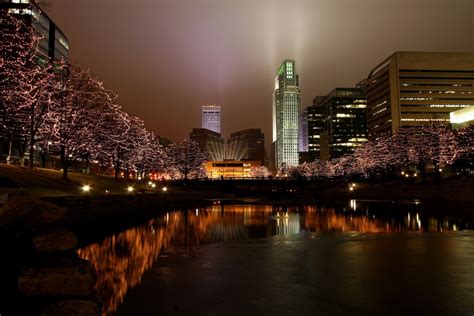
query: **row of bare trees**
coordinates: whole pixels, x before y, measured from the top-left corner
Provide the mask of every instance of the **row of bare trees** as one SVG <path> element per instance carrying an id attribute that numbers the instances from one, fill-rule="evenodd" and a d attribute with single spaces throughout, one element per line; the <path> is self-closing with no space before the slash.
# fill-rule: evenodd
<path id="1" fill-rule="evenodd" d="M 444 167 L 456 164 L 461 168 L 473 170 L 472 164 L 474 156 L 474 127 L 470 126 L 456 131 L 445 125 L 437 124 L 417 127 L 401 128 L 395 135 L 382 137 L 374 141 L 369 142 L 355 150 L 354 154 L 327 161 L 317 161 L 309 163 L 303 163 L 296 167 L 278 170 L 281 176 L 315 178 L 350 177 L 355 176 L 369 178 L 398 175 L 403 171 L 416 170 L 423 177 L 428 169 L 433 170 L 437 175 Z"/>
<path id="2" fill-rule="evenodd" d="M 18 153 L 22 165 L 28 152 L 30 168 L 34 166 L 35 152 L 53 152 L 58 154 L 63 171 L 63 178 L 67 180 L 69 167 L 78 160 L 112 168 L 117 178 L 121 170 L 131 171 L 145 175 L 158 170 L 170 174 L 174 177 L 198 176 L 202 170 L 202 164 L 205 158 L 195 143 L 187 140 L 164 149 L 159 140 L 154 134 L 145 128 L 143 120 L 124 111 L 117 102 L 117 95 L 112 91 L 104 87 L 103 82 L 92 74 L 89 69 L 69 61 L 62 60 L 52 62 L 38 49 L 42 38 L 26 22 L 11 15 L 2 13 L 0 36 L 2 45 L 0 64 L 0 132 L 1 141 L 8 144 L 8 153 L 7 162 L 11 162 L 14 148 Z"/>

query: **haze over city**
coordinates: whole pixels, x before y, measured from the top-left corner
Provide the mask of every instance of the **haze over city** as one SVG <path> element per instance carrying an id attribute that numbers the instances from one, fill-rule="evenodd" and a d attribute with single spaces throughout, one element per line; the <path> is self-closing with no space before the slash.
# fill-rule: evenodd
<path id="1" fill-rule="evenodd" d="M 222 131 L 225 136 L 236 130 L 255 127 L 262 128 L 269 143 L 271 136 L 271 115 L 273 84 L 277 69 L 283 59 L 292 57 L 296 62 L 296 71 L 300 76 L 303 108 L 310 105 L 315 96 L 327 93 L 335 87 L 353 86 L 366 77 L 372 68 L 395 51 L 450 51 L 465 52 L 474 51 L 474 5 L 472 0 L 386 0 L 244 1 L 179 0 L 175 1 L 128 1 L 52 0 L 46 11 L 68 35 L 71 48 L 71 59 L 87 66 L 104 81 L 106 86 L 118 92 L 120 104 L 128 111 L 143 118 L 147 127 L 159 135 L 178 141 L 188 136 L 191 128 L 200 126 L 201 106 L 207 104 L 218 104 L 222 106 Z"/>

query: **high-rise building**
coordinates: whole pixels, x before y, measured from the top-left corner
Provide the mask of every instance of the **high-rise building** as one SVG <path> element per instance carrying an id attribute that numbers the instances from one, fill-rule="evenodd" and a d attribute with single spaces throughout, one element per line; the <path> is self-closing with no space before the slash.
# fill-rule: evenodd
<path id="1" fill-rule="evenodd" d="M 190 139 L 198 143 L 198 145 L 202 152 L 208 156 L 208 160 L 217 161 L 221 161 L 225 159 L 225 142 L 220 133 L 215 132 L 208 129 L 198 128 L 194 128 L 190 134 Z"/>
<path id="2" fill-rule="evenodd" d="M 39 51 L 43 56 L 38 57 L 45 57 L 52 60 L 57 60 L 61 58 L 68 58 L 69 54 L 69 42 L 66 36 L 53 21 L 49 18 L 47 14 L 34 3 L 34 1 L 26 0 L 0 0 L 0 12 L 4 13 L 6 12 L 22 19 L 42 36 L 42 38 L 39 44 Z"/>
<path id="3" fill-rule="evenodd" d="M 227 142 L 226 158 L 238 161 L 260 161 L 263 166 L 265 160 L 264 141 L 264 135 L 260 129 L 247 129 L 245 130 L 239 131 L 231 134 Z"/>
<path id="4" fill-rule="evenodd" d="M 298 151 L 301 153 L 308 152 L 308 109 L 306 108 L 299 114 L 298 119 L 299 134 L 298 135 Z"/>
<path id="5" fill-rule="evenodd" d="M 278 168 L 283 165 L 290 166 L 298 165 L 298 116 L 301 111 L 301 95 L 299 87 L 299 78 L 296 72 L 294 60 L 286 59 L 281 65 L 275 80 L 275 87 L 273 95 L 273 134 L 273 144 L 275 167 Z"/>
<path id="6" fill-rule="evenodd" d="M 323 106 L 326 96 L 318 96 L 313 99 L 313 104 L 306 109 L 307 113 L 308 147 L 308 153 L 302 161 L 306 161 L 308 162 L 320 159 L 320 133 L 324 130 L 326 122 L 326 111 Z"/>
<path id="7" fill-rule="evenodd" d="M 202 128 L 207 129 L 213 131 L 217 133 L 221 133 L 221 128 L 220 124 L 221 116 L 221 107 L 217 105 L 204 105 L 206 106 L 202 106 Z"/>
<path id="8" fill-rule="evenodd" d="M 367 92 L 368 132 L 369 139 L 375 139 L 382 135 L 395 133 L 401 127 L 418 126 L 435 122 L 450 124 L 449 113 L 459 109 L 474 105 L 474 53 L 445 53 L 423 52 L 395 52 L 372 70 L 364 83 Z"/>
<path id="9" fill-rule="evenodd" d="M 368 141 L 367 136 L 367 117 L 366 113 L 367 107 L 367 100 L 361 89 L 357 88 L 336 88 L 327 96 L 321 106 L 324 120 L 323 127 L 320 134 L 320 155 L 321 159 L 326 160 L 341 157 L 347 154 L 352 154 L 357 147 Z"/>

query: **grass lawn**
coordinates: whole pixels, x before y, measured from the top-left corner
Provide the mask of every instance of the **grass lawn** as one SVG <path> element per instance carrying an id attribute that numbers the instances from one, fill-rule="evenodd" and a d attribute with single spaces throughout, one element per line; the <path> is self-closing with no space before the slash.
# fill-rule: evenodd
<path id="1" fill-rule="evenodd" d="M 99 175 L 76 173 L 78 172 L 68 172 L 69 181 L 62 181 L 62 171 L 37 168 L 32 169 L 14 165 L 0 164 L 0 194 L 7 192 L 26 192 L 36 196 L 54 196 L 83 194 L 82 189 L 82 185 L 88 185 L 92 188 L 88 194 L 106 194 L 106 189 L 112 194 L 122 194 L 127 193 L 127 187 L 131 185 L 134 186 L 135 190 L 140 190 L 144 189 L 144 184 L 122 179 L 117 180 L 112 177 Z"/>

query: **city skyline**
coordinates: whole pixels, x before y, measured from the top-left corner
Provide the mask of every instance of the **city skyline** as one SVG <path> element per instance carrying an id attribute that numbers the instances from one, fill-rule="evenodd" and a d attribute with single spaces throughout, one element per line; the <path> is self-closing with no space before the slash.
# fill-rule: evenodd
<path id="1" fill-rule="evenodd" d="M 112 12 L 108 3 L 96 3 L 92 11 L 89 1 L 52 1 L 46 11 L 69 37 L 71 48 L 71 58 L 91 68 L 93 72 L 103 79 L 107 87 L 115 90 L 119 96 L 119 101 L 127 111 L 146 119 L 146 126 L 157 134 L 177 141 L 186 137 L 190 126 L 199 126 L 201 105 L 211 102 L 225 106 L 223 134 L 228 136 L 231 131 L 259 127 L 269 136 L 271 129 L 271 85 L 268 80 L 274 77 L 274 70 L 284 58 L 296 59 L 300 69 L 303 108 L 309 105 L 315 96 L 328 94 L 335 86 L 353 86 L 366 77 L 372 67 L 397 50 L 432 51 L 474 51 L 472 12 L 474 8 L 470 1 L 460 1 L 453 5 L 444 1 L 430 1 L 429 7 L 424 0 L 409 1 L 360 1 L 356 4 L 345 1 L 296 1 L 289 5 L 277 0 L 254 4 L 247 1 L 182 1 L 176 2 L 159 1 L 142 6 L 129 6 L 128 2 L 116 1 Z M 293 21 L 286 26 L 277 24 L 278 20 L 285 17 Z M 124 51 L 123 48 L 131 46 L 135 49 Z M 178 120 L 182 122 L 182 126 L 175 126 Z M 105 15 L 108 23 L 102 23 Z M 131 28 L 129 21 L 135 21 Z"/>

